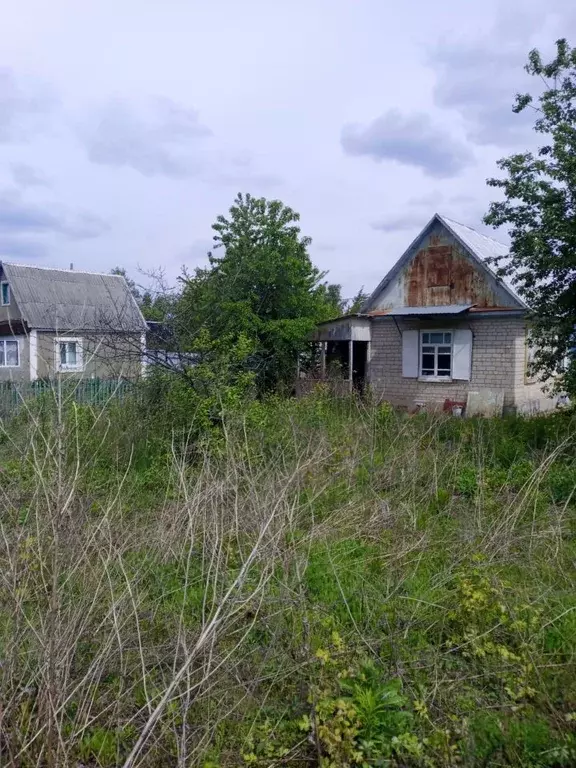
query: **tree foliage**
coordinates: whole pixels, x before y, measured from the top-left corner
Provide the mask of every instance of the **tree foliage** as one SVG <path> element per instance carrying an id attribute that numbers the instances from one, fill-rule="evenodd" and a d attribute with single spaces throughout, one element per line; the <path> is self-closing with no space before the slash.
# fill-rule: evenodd
<path id="1" fill-rule="evenodd" d="M 364 291 L 364 287 L 361 287 L 357 293 L 347 304 L 346 308 L 346 312 L 351 313 L 358 313 L 363 305 L 368 299 L 371 295 Z"/>
<path id="2" fill-rule="evenodd" d="M 173 315 L 178 298 L 175 293 L 167 289 L 161 274 L 156 274 L 152 275 L 154 283 L 158 283 L 157 289 L 153 290 L 149 287 L 143 287 L 137 284 L 127 273 L 126 268 L 117 266 L 110 271 L 113 274 L 124 277 L 129 289 L 137 303 L 145 319 L 158 322 L 169 322 Z"/>
<path id="3" fill-rule="evenodd" d="M 539 89 L 536 98 L 530 94 L 517 95 L 513 109 L 517 113 L 533 108 L 535 116 L 534 130 L 543 140 L 537 150 L 512 155 L 499 161 L 498 166 L 505 174 L 504 178 L 490 178 L 488 185 L 502 191 L 504 200 L 492 202 L 484 222 L 495 227 L 508 225 L 511 239 L 510 256 L 506 259 L 496 259 L 500 274 L 510 276 L 513 284 L 531 310 L 531 337 L 536 346 L 535 367 L 543 377 L 563 371 L 566 354 L 574 344 L 573 338 L 576 321 L 576 51 L 563 39 L 556 42 L 556 56 L 548 63 L 544 63 L 539 52 L 534 49 L 529 55 L 526 71 L 535 78 Z"/>
<path id="4" fill-rule="evenodd" d="M 213 226 L 215 247 L 209 255 L 209 267 L 196 270 L 194 275 L 183 277 L 183 289 L 177 312 L 177 324 L 188 336 L 187 344 L 192 350 L 198 329 L 206 329 L 213 340 L 224 340 L 227 345 L 236 343 L 239 338 L 250 341 L 252 350 L 246 361 L 246 367 L 255 374 L 258 390 L 263 392 L 291 382 L 295 376 L 297 355 L 307 345 L 309 336 L 316 323 L 340 313 L 336 307 L 340 292 L 322 282 L 325 275 L 312 264 L 308 251 L 310 238 L 303 236 L 298 225 L 300 215 L 281 202 L 239 194 L 229 212 L 229 217 L 219 216 Z"/>

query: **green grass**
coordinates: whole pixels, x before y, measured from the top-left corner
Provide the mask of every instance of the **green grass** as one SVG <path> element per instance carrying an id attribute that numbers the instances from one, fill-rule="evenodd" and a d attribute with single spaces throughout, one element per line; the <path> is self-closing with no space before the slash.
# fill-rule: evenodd
<path id="1" fill-rule="evenodd" d="M 167 414 L 149 414 L 139 402 L 112 403 L 103 411 L 68 403 L 59 421 L 55 411 L 22 412 L 5 429 L 0 445 L 0 702 L 0 764 L 26 766 L 334 766 L 568 766 L 576 763 L 576 489 L 575 416 L 569 412 L 531 419 L 471 420 L 397 414 L 385 405 L 332 400 L 320 394 L 299 401 L 278 399 L 249 404 L 226 417 L 223 428 L 187 432 Z"/>

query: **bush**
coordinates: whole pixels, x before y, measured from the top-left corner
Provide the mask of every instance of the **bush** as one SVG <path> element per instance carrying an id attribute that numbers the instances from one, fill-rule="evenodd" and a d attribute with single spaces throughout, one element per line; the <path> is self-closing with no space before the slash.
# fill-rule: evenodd
<path id="1" fill-rule="evenodd" d="M 574 500 L 573 415 L 481 421 L 395 414 L 390 408 L 349 398 L 336 402 L 322 392 L 303 400 L 251 399 L 249 387 L 229 390 L 226 402 L 159 376 L 134 398 L 99 409 L 70 402 L 61 410 L 45 403 L 6 425 L 0 447 L 0 570 L 3 579 L 0 594 L 0 763 L 23 766 L 235 766 L 248 765 L 395 766 L 570 765 L 575 763 L 576 679 Z"/>

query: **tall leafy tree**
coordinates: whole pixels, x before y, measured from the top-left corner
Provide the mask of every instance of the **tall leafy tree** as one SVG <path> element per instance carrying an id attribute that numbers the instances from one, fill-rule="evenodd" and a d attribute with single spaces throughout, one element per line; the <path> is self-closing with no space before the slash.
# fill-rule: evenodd
<path id="1" fill-rule="evenodd" d="M 334 299 L 323 282 L 324 275 L 313 265 L 308 253 L 310 238 L 301 235 L 298 213 L 279 201 L 239 194 L 227 216 L 219 216 L 213 226 L 215 246 L 206 269 L 198 269 L 192 277 L 184 277 L 184 287 L 178 313 L 178 325 L 194 334 L 201 328 L 208 330 L 211 338 L 227 345 L 249 340 L 253 349 L 246 364 L 255 374 L 259 391 L 264 392 L 290 382 L 294 379 L 298 353 L 307 347 L 309 335 L 318 321 L 334 316 Z M 193 348 L 193 337 L 188 343 Z"/>
<path id="2" fill-rule="evenodd" d="M 342 286 L 338 284 L 329 283 L 325 282 L 321 288 L 324 292 L 324 300 L 328 308 L 332 318 L 336 318 L 340 315 L 345 313 L 346 309 L 347 301 L 342 295 Z"/>
<path id="3" fill-rule="evenodd" d="M 509 258 L 496 260 L 500 273 L 510 277 L 514 286 L 530 307 L 532 320 L 531 335 L 536 348 L 535 367 L 543 377 L 561 372 L 567 352 L 574 346 L 573 340 L 576 323 L 576 51 L 563 39 L 556 42 L 556 56 L 547 64 L 536 49 L 530 52 L 525 70 L 536 79 L 538 92 L 536 96 L 528 94 L 517 95 L 513 109 L 517 113 L 532 109 L 535 116 L 534 130 L 542 138 L 538 150 L 512 155 L 499 161 L 498 166 L 506 175 L 502 178 L 490 178 L 487 184 L 502 191 L 504 200 L 492 202 L 484 222 L 495 227 L 507 225 L 512 242 Z M 567 380 L 575 378 L 571 372 Z"/>
<path id="4" fill-rule="evenodd" d="M 368 299 L 371 295 L 364 291 L 364 287 L 362 286 L 357 293 L 348 303 L 345 310 L 349 313 L 358 313 L 363 305 Z"/>
<path id="5" fill-rule="evenodd" d="M 149 288 L 144 288 L 136 283 L 127 273 L 125 268 L 117 266 L 111 270 L 111 274 L 123 276 L 145 319 L 158 322 L 163 322 L 170 323 L 178 297 L 164 285 L 162 274 L 152 275 L 154 282 L 158 283 L 157 289 L 153 291 Z"/>

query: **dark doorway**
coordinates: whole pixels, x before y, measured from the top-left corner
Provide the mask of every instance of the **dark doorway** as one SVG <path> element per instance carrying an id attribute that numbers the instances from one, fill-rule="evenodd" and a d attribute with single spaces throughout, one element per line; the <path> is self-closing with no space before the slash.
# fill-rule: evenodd
<path id="1" fill-rule="evenodd" d="M 327 344 L 326 366 L 328 377 L 334 376 L 342 380 L 351 381 L 352 389 L 361 393 L 365 390 L 368 368 L 368 341 L 354 341 L 352 352 L 352 374 L 350 378 L 350 341 L 332 341 Z"/>
<path id="2" fill-rule="evenodd" d="M 348 341 L 327 341 L 326 360 L 326 365 L 328 376 L 336 376 L 342 378 L 348 378 L 349 374 L 349 345 Z"/>
<path id="3" fill-rule="evenodd" d="M 364 392 L 366 384 L 366 380 L 368 365 L 368 341 L 353 341 L 353 373 L 352 378 L 353 388 L 360 393 Z"/>

